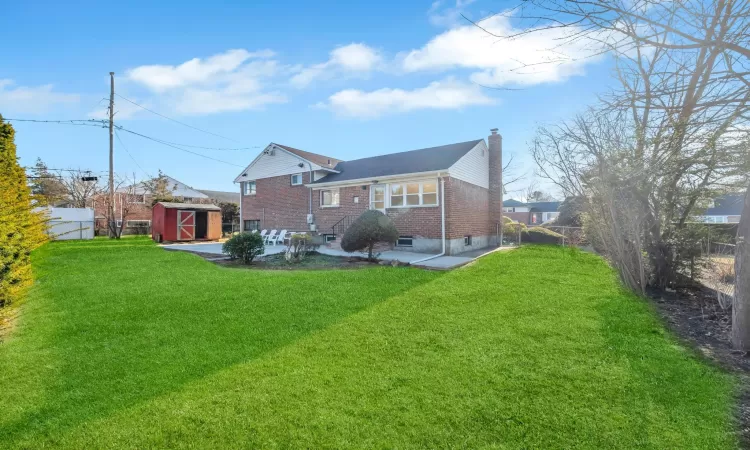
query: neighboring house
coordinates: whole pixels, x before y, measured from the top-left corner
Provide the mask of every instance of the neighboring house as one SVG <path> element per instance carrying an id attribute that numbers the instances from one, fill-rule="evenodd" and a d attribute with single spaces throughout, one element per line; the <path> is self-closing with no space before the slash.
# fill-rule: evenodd
<path id="1" fill-rule="evenodd" d="M 213 201 L 214 204 L 225 203 L 232 203 L 238 205 L 240 204 L 241 198 L 240 193 L 236 192 L 217 191 L 200 189 L 199 191 Z"/>
<path id="2" fill-rule="evenodd" d="M 695 217 L 697 221 L 709 223 L 739 223 L 744 203 L 744 193 L 735 193 L 722 196 L 710 202 L 708 207 L 703 214 Z"/>
<path id="3" fill-rule="evenodd" d="M 525 203 L 513 199 L 509 199 L 503 203 L 503 210 L 504 214 L 515 221 L 529 225 L 539 225 L 553 220 L 559 216 L 559 207 L 562 202 L 558 201 L 540 202 L 529 202 Z"/>
<path id="4" fill-rule="evenodd" d="M 145 183 L 140 183 L 120 188 L 115 194 L 115 215 L 118 227 L 124 221 L 123 234 L 146 233 L 150 232 L 152 217 L 152 205 L 154 199 Z M 175 202 L 198 204 L 211 204 L 233 199 L 239 205 L 239 195 L 233 192 L 213 191 L 203 191 L 195 189 L 169 176 L 165 176 L 167 183 L 167 189 L 171 192 Z M 95 199 L 93 203 L 97 224 L 97 230 L 106 230 L 106 194 L 102 194 Z"/>
<path id="5" fill-rule="evenodd" d="M 497 243 L 502 208 L 501 137 L 494 128 L 486 143 L 484 139 L 348 161 L 344 161 L 273 143 L 269 144 L 235 179 L 242 193 L 241 216 L 244 230 L 261 229 L 286 229 L 290 231 L 315 231 L 330 241 L 339 240 L 351 222 L 367 209 L 377 209 L 391 217 L 401 235 L 395 244 L 398 249 L 439 253 L 445 244 L 446 254 L 452 254 Z"/>

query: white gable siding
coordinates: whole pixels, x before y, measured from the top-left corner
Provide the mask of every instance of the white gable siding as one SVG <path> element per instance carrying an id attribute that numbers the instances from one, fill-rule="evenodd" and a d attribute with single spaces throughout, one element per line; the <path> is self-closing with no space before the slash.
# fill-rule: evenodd
<path id="1" fill-rule="evenodd" d="M 285 175 L 290 175 L 309 171 L 310 167 L 306 161 L 283 150 L 277 148 L 270 154 L 263 153 L 243 172 L 237 177 L 236 182 L 248 181 Z M 320 165 L 312 164 L 312 170 L 320 169 Z M 299 163 L 303 163 L 303 167 L 299 167 Z"/>
<path id="2" fill-rule="evenodd" d="M 461 180 L 484 188 L 489 189 L 489 157 L 487 147 L 483 140 L 450 167 L 448 170 L 450 176 Z"/>

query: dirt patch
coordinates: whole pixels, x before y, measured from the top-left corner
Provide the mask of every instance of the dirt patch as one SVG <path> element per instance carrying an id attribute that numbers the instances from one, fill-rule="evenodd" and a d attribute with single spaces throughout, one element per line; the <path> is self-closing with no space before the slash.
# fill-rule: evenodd
<path id="1" fill-rule="evenodd" d="M 731 307 L 724 309 L 719 305 L 716 292 L 705 288 L 697 288 L 681 289 L 676 292 L 662 291 L 651 291 L 649 295 L 659 314 L 672 330 L 682 339 L 695 348 L 703 355 L 720 366 L 741 376 L 742 390 L 738 399 L 738 415 L 740 439 L 742 448 L 750 448 L 750 354 L 733 350 L 730 343 L 731 315 Z"/>
<path id="2" fill-rule="evenodd" d="M 19 310 L 18 305 L 12 304 L 11 305 L 0 308 L 0 344 L 2 344 L 4 340 L 6 340 L 13 330 L 17 321 L 19 314 Z"/>

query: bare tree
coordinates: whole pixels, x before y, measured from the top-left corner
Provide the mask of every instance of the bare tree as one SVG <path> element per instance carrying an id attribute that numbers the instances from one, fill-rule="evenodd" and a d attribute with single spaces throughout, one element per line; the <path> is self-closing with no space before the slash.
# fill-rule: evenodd
<path id="1" fill-rule="evenodd" d="M 618 230 L 608 237 L 618 240 L 614 245 L 635 246 L 634 251 L 644 250 L 648 253 L 649 282 L 661 287 L 672 283 L 676 275 L 675 250 L 671 243 L 688 218 L 699 210 L 702 199 L 747 183 L 750 161 L 747 151 L 750 86 L 750 3 L 745 0 L 719 0 L 707 2 L 699 0 L 612 0 L 607 2 L 584 0 L 526 0 L 511 11 L 518 20 L 531 22 L 531 26 L 511 35 L 497 36 L 502 39 L 513 39 L 520 35 L 554 30 L 563 33 L 557 44 L 562 53 L 566 44 L 587 42 L 589 53 L 583 58 L 609 54 L 615 56 L 620 87 L 609 94 L 596 109 L 572 122 L 553 128 L 543 128 L 533 148 L 541 170 L 571 193 L 582 192 L 600 196 L 592 207 L 607 207 L 611 213 L 598 216 L 606 218 L 610 229 L 619 225 L 613 222 L 623 204 L 639 221 L 628 221 L 637 233 L 629 235 L 626 230 Z M 733 341 L 738 348 L 750 349 L 750 320 L 744 318 L 750 300 L 745 283 L 738 283 L 734 306 Z M 633 269 L 641 263 L 620 272 L 632 287 L 638 285 Z M 573 63 L 574 57 L 563 57 L 556 64 Z M 747 224 L 747 206 L 741 222 Z M 622 264 L 628 264 L 628 256 L 621 256 Z M 746 262 L 738 257 L 739 268 Z M 617 186 L 629 188 L 627 193 Z"/>
<path id="2" fill-rule="evenodd" d="M 749 185 L 745 195 L 743 211 L 738 229 L 735 256 L 735 292 L 732 315 L 732 329 L 731 336 L 732 344 L 735 348 L 746 350 L 750 349 L 750 187 Z"/>
<path id="3" fill-rule="evenodd" d="M 92 206 L 94 199 L 104 191 L 102 185 L 96 177 L 91 176 L 90 171 L 76 170 L 63 172 L 59 171 L 56 176 L 64 190 L 64 198 L 67 203 L 73 207 L 78 208 L 83 208 Z"/>
<path id="4" fill-rule="evenodd" d="M 125 226 L 127 222 L 127 218 L 131 216 L 135 208 L 138 204 L 143 203 L 143 194 L 138 194 L 138 188 L 139 184 L 136 180 L 135 173 L 132 179 L 118 177 L 115 181 L 114 203 L 111 209 L 109 203 L 109 195 L 101 195 L 100 198 L 104 200 L 105 211 L 112 211 L 113 216 L 107 218 L 107 227 L 108 233 L 111 238 L 120 239 Z M 109 194 L 105 190 L 102 194 Z"/>

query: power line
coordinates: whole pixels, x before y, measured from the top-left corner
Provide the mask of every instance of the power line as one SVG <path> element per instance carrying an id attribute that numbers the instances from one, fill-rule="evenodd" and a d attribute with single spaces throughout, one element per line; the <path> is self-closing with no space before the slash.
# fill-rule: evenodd
<path id="1" fill-rule="evenodd" d="M 179 150 L 198 156 L 211 160 L 238 167 L 244 168 L 245 166 L 240 165 L 202 154 L 182 147 L 188 147 L 215 150 L 245 150 L 240 148 L 235 149 L 212 147 L 204 147 L 175 143 L 152 137 L 127 129 L 121 126 L 114 126 L 115 129 L 130 133 Z M 4 118 L 3 120 L 23 122 L 40 123 L 49 123 L 75 125 L 94 126 L 104 128 L 108 127 L 109 121 L 105 120 L 87 119 L 65 120 L 47 120 L 25 119 L 18 119 Z M 260 147 L 249 147 L 246 149 L 255 148 L 261 148 Z"/>
<path id="2" fill-rule="evenodd" d="M 3 118 L 3 120 L 21 122 L 44 123 L 49 123 L 69 125 L 77 125 L 94 126 L 104 128 L 108 127 L 108 120 L 88 119 L 60 120 L 46 120 L 24 119 L 19 119 Z M 242 151 L 262 148 L 261 146 L 241 147 L 234 148 L 228 147 L 216 147 L 200 146 L 188 144 L 177 143 L 164 140 L 161 140 L 162 142 L 183 147 L 195 148 L 208 150 L 227 151 Z M 116 126 L 118 128 L 122 129 L 122 127 Z"/>
<path id="3" fill-rule="evenodd" d="M 132 104 L 156 115 L 171 121 L 192 129 L 198 131 L 211 135 L 225 139 L 231 141 L 239 143 L 239 142 L 233 139 L 214 133 L 201 129 L 177 120 L 169 117 L 150 109 L 143 106 L 119 94 L 114 94 L 126 101 Z"/>
<path id="4" fill-rule="evenodd" d="M 196 152 L 180 147 L 171 143 L 136 132 L 124 128 L 118 125 L 117 129 L 126 132 L 139 136 L 144 138 L 179 150 L 185 152 L 189 153 L 211 160 L 238 167 L 244 168 L 245 166 L 240 165 L 229 162 L 215 158 Z"/>
<path id="5" fill-rule="evenodd" d="M 115 131 L 115 135 L 118 141 L 122 146 L 125 151 L 138 168 L 148 177 L 151 178 L 155 178 L 150 174 L 144 169 L 143 169 L 137 161 L 129 151 L 120 137 L 116 129 Z"/>
<path id="6" fill-rule="evenodd" d="M 102 120 L 88 119 L 64 120 L 45 120 L 27 119 L 7 118 L 3 117 L 2 120 L 7 121 L 23 122 L 40 123 L 51 123 L 67 125 L 87 126 L 106 127 L 106 121 Z"/>

